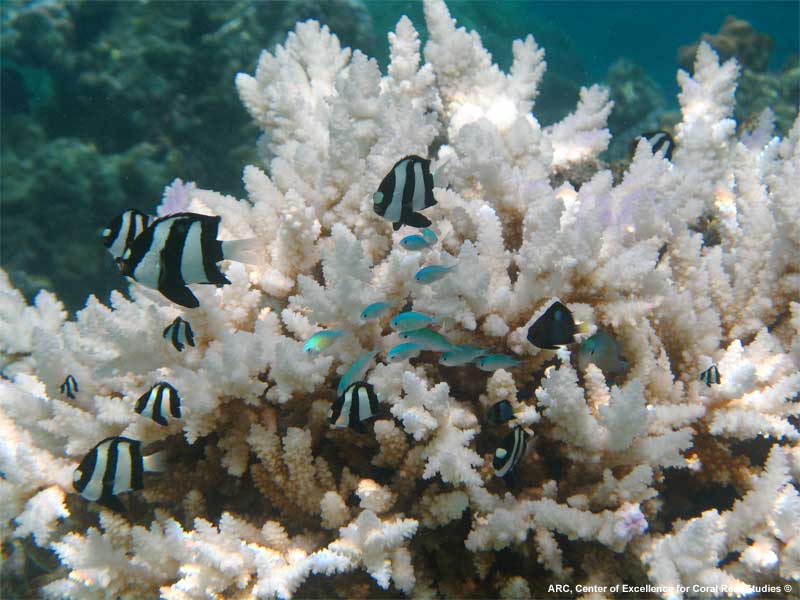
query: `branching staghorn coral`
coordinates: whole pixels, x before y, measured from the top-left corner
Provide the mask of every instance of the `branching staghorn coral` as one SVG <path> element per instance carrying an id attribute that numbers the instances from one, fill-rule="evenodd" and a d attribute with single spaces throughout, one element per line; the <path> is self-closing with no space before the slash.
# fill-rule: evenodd
<path id="1" fill-rule="evenodd" d="M 0 280 L 0 512 L 0 526 L 9 553 L 25 557 L 32 544 L 54 551 L 61 564 L 41 585 L 48 597 L 373 597 L 381 594 L 524 597 L 546 594 L 551 583 L 654 586 L 664 597 L 681 597 L 681 586 L 720 584 L 745 595 L 763 584 L 797 585 L 800 451 L 797 427 L 800 355 L 800 119 L 785 140 L 772 136 L 768 117 L 747 145 L 737 138 L 731 115 L 738 68 L 701 43 L 693 76 L 680 72 L 682 118 L 671 162 L 642 142 L 618 185 L 597 159 L 610 139 L 604 123 L 612 106 L 599 86 L 583 90 L 576 112 L 549 128 L 538 125 L 533 104 L 546 62 L 532 37 L 516 42 L 509 75 L 494 67 L 477 34 L 457 28 L 443 1 L 425 2 L 429 39 L 422 60 L 417 32 L 406 17 L 390 35 L 391 65 L 384 77 L 373 60 L 343 48 L 324 25 L 303 22 L 274 53 L 263 52 L 254 76 L 239 73 L 236 82 L 243 103 L 262 130 L 262 164 L 244 168 L 247 198 L 238 200 L 203 189 L 192 189 L 188 210 L 222 216 L 221 239 L 263 239 L 260 263 L 227 265 L 228 287 L 196 289 L 201 307 L 182 311 L 150 289 L 131 283 L 131 300 L 115 294 L 108 308 L 91 297 L 74 322 L 46 291 L 29 307 L 3 276 Z M 72 490 L 72 470 L 101 438 L 120 434 L 168 450 L 169 471 L 146 477 L 144 491 L 126 496 L 129 511 L 121 516 L 86 501 Z M 398 244 L 402 236 L 371 210 L 372 195 L 389 167 L 411 152 L 432 158 L 450 183 L 436 190 L 437 205 L 427 210 L 441 241 L 428 251 L 410 253 Z M 363 323 L 359 312 L 378 299 L 440 317 L 440 332 L 453 342 L 513 355 L 524 364 L 489 375 L 471 365 L 439 365 L 435 352 L 389 364 L 385 353 L 400 340 L 383 318 Z M 594 365 L 576 369 L 569 349 L 540 350 L 526 340 L 527 329 L 557 297 L 593 329 L 613 334 L 630 369 L 611 377 Z M 326 418 L 339 379 L 355 359 L 379 350 L 367 375 L 384 410 L 366 434 L 329 428 Z M 491 457 L 507 430 L 486 420 L 488 405 L 509 399 L 519 424 L 530 429 L 529 450 L 506 481 L 492 476 Z M 132 411 L 137 397 L 157 381 L 168 380 L 182 394 L 182 417 L 163 428 Z M 197 344 L 179 353 L 162 337 L 162 329 L 179 314 L 192 323 Z M 304 340 L 323 328 L 346 330 L 335 346 L 316 356 L 302 352 Z M 429 264 L 458 264 L 453 272 L 429 286 L 415 282 L 415 271 Z M 722 382 L 710 387 L 696 378 L 711 363 L 718 365 Z M 595 173 L 583 184 L 569 182 L 569 169 L 585 164 Z M 58 390 L 68 373 L 81 384 L 74 401 Z M 719 244 L 701 225 L 715 226 Z M 516 560 L 494 560 L 500 550 Z"/>

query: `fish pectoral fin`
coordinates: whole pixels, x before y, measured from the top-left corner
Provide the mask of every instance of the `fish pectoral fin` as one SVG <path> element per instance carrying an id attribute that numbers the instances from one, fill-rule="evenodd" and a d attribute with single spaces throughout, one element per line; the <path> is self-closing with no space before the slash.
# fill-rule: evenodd
<path id="1" fill-rule="evenodd" d="M 125 506 L 115 495 L 107 495 L 98 499 L 98 503 L 108 508 L 117 513 L 122 514 L 128 511 Z"/>
<path id="2" fill-rule="evenodd" d="M 399 230 L 403 224 L 404 223 L 398 222 L 393 222 L 393 226 L 392 224 L 394 231 L 395 231 Z"/>
<path id="3" fill-rule="evenodd" d="M 197 298 L 186 285 L 181 286 L 159 287 L 159 291 L 168 299 L 173 302 L 188 308 L 197 308 L 199 305 L 199 301 Z"/>
<path id="4" fill-rule="evenodd" d="M 429 219 L 420 213 L 416 212 L 412 212 L 406 220 L 406 224 L 415 227 L 420 228 L 429 227 L 432 223 Z"/>

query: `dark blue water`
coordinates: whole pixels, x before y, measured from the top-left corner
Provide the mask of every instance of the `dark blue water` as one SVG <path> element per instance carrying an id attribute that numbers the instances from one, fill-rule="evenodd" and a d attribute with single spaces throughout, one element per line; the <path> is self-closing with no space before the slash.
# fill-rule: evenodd
<path id="1" fill-rule="evenodd" d="M 569 77 L 582 73 L 586 78 L 583 84 L 602 82 L 609 67 L 616 59 L 625 57 L 638 63 L 661 85 L 668 97 L 674 97 L 678 90 L 676 79 L 678 47 L 696 42 L 703 33 L 716 34 L 728 14 L 746 20 L 758 31 L 771 35 L 774 43 L 769 68 L 778 69 L 793 54 L 800 52 L 800 1 L 708 2 L 703 1 L 637 2 L 604 1 L 600 2 L 534 2 L 505 0 L 488 2 L 463 1 L 447 2 L 452 15 L 463 25 L 476 30 L 481 36 L 484 44 L 502 68 L 508 68 L 511 60 L 511 42 L 532 33 L 540 46 L 545 48 L 549 69 L 567 68 Z M 368 6 L 375 20 L 377 32 L 391 30 L 402 14 L 407 14 L 424 37 L 424 21 L 421 3 L 378 0 L 369 0 Z M 379 39 L 378 58 L 385 67 L 388 45 L 385 35 Z"/>

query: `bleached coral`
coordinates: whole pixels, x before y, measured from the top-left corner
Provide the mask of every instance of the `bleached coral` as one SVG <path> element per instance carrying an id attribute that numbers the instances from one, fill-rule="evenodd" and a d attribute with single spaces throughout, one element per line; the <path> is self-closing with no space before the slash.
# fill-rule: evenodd
<path id="1" fill-rule="evenodd" d="M 244 169 L 246 197 L 241 200 L 189 185 L 172 188 L 182 207 L 222 217 L 221 239 L 262 239 L 263 251 L 253 265 L 227 264 L 228 287 L 197 289 L 200 308 L 181 311 L 152 290 L 131 283 L 131 300 L 115 293 L 107 307 L 92 297 L 72 321 L 54 296 L 42 291 L 30 307 L 0 273 L 0 532 L 21 553 L 24 542 L 54 551 L 62 565 L 40 592 L 51 597 L 289 597 L 300 594 L 363 597 L 389 587 L 411 596 L 537 597 L 553 582 L 651 584 L 678 598 L 680 585 L 724 585 L 741 595 L 764 583 L 795 584 L 800 580 L 800 502 L 794 482 L 800 472 L 797 420 L 800 388 L 800 117 L 786 139 L 772 138 L 767 114 L 759 134 L 737 139 L 732 114 L 738 67 L 701 43 L 693 75 L 679 73 L 682 118 L 671 162 L 642 141 L 618 183 L 597 156 L 608 146 L 609 94 L 597 85 L 583 90 L 576 111 L 551 127 L 540 127 L 533 104 L 547 63 L 532 36 L 514 43 L 511 73 L 496 68 L 477 34 L 457 27 L 442 0 L 427 0 L 424 60 L 417 30 L 405 16 L 389 36 L 391 60 L 386 76 L 372 59 L 343 47 L 325 25 L 300 23 L 284 45 L 261 55 L 255 75 L 238 74 L 235 86 L 262 133 L 261 163 Z M 99 439 L 120 434 L 168 449 L 168 474 L 145 476 L 145 490 L 130 495 L 130 513 L 121 517 L 87 502 L 72 490 L 72 470 Z M 431 158 L 450 184 L 435 190 L 437 205 L 427 210 L 441 241 L 424 254 L 403 250 L 390 226 L 371 209 L 371 195 L 390 166 L 411 152 Z M 385 353 L 400 340 L 383 318 L 363 323 L 359 312 L 375 300 L 436 315 L 441 333 L 454 342 L 514 355 L 523 365 L 486 375 L 473 366 L 447 367 L 426 351 L 417 359 L 388 363 Z M 526 341 L 527 328 L 557 297 L 592 328 L 614 336 L 630 369 L 611 377 L 592 364 L 576 369 L 570 349 L 540 350 Z M 357 358 L 375 352 L 365 376 L 380 398 L 381 412 L 365 434 L 329 428 L 326 419 L 340 377 Z M 507 481 L 492 476 L 491 460 L 507 429 L 484 418 L 488 406 L 508 399 L 518 425 L 529 430 L 528 449 Z M 136 398 L 160 379 L 169 381 L 182 394 L 182 418 L 162 427 L 132 412 Z M 162 329 L 178 315 L 192 322 L 197 344 L 179 353 L 163 340 Z M 315 357 L 302 352 L 303 341 L 324 327 L 347 331 L 337 345 Z M 458 264 L 452 273 L 428 287 L 414 282 L 414 272 L 428 264 Z M 501 548 L 540 564 L 536 572 L 494 560 Z M 697 375 L 712 363 L 718 365 L 722 382 L 708 387 Z M 69 373 L 81 384 L 74 400 L 58 389 Z M 586 182 L 569 181 L 569 168 L 578 165 L 594 173 Z M 591 553 L 572 550 L 577 541 L 595 543 Z M 697 509 L 690 487 L 711 500 Z M 433 551 L 453 562 L 430 561 Z"/>

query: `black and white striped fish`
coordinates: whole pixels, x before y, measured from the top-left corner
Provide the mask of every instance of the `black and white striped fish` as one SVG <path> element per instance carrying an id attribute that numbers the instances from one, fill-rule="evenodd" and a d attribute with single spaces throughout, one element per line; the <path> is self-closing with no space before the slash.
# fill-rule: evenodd
<path id="1" fill-rule="evenodd" d="M 83 459 L 73 474 L 73 486 L 80 495 L 90 501 L 95 501 L 117 512 L 122 512 L 126 509 L 117 496 L 122 493 L 143 488 L 143 472 L 162 472 L 165 468 L 165 456 L 162 451 L 145 457 L 142 455 L 141 442 L 123 437 L 109 437 L 98 443 Z"/>
<path id="2" fill-rule="evenodd" d="M 363 422 L 376 416 L 379 408 L 377 396 L 372 385 L 364 381 L 357 381 L 350 385 L 334 403 L 328 415 L 330 424 L 335 428 L 350 428 L 362 433 L 367 432 Z"/>
<path id="3" fill-rule="evenodd" d="M 419 212 L 437 203 L 433 196 L 434 178 L 430 171 L 431 161 L 415 155 L 405 157 L 396 163 L 380 183 L 378 190 L 373 196 L 374 211 L 392 223 L 396 231 L 404 224 L 420 228 L 431 226 L 431 221 Z"/>
<path id="4" fill-rule="evenodd" d="M 126 249 L 130 247 L 133 242 L 148 226 L 150 222 L 150 217 L 136 209 L 128 209 L 117 216 L 102 230 L 101 235 L 103 243 L 116 260 L 121 259 Z"/>
<path id="5" fill-rule="evenodd" d="M 167 426 L 166 414 L 168 409 L 170 415 L 175 418 L 181 418 L 181 400 L 177 391 L 171 384 L 162 381 L 156 384 L 147 392 L 140 397 L 137 402 L 135 408 L 135 412 L 151 419 L 160 425 Z"/>
<path id="6" fill-rule="evenodd" d="M 256 240 L 239 240 L 223 242 L 217 239 L 220 217 L 193 213 L 176 213 L 156 220 L 145 229 L 125 252 L 119 262 L 122 273 L 149 287 L 156 289 L 173 302 L 191 308 L 199 307 L 199 301 L 187 286 L 193 283 L 213 284 L 219 286 L 231 283 L 216 264 L 223 260 L 250 261 L 249 252 L 257 248 Z"/>
<path id="7" fill-rule="evenodd" d="M 632 158 L 635 153 L 636 147 L 640 138 L 644 138 L 650 143 L 653 154 L 657 154 L 663 147 L 664 151 L 664 156 L 667 160 L 671 160 L 672 155 L 676 145 L 673 137 L 667 132 L 660 129 L 655 131 L 647 132 L 643 133 L 631 142 L 629 155 Z"/>
<path id="8" fill-rule="evenodd" d="M 67 397 L 71 399 L 76 399 L 75 393 L 79 392 L 79 388 L 78 383 L 74 377 L 70 374 L 68 374 L 64 382 L 61 384 L 60 389 L 61 394 L 66 394 Z"/>
<path id="9" fill-rule="evenodd" d="M 506 477 L 524 456 L 526 448 L 528 434 L 520 427 L 515 427 L 502 441 L 500 446 L 496 450 L 492 465 L 495 475 L 499 477 Z"/>
<path id="10" fill-rule="evenodd" d="M 569 345 L 575 341 L 575 335 L 579 330 L 569 309 L 559 301 L 554 301 L 548 308 L 528 329 L 527 338 L 533 345 L 545 349 L 556 349 L 560 346 Z"/>
<path id="11" fill-rule="evenodd" d="M 184 344 L 194 347 L 194 335 L 190 323 L 179 316 L 169 325 L 163 331 L 163 337 L 170 340 L 172 344 L 180 353 L 184 348 Z"/>
<path id="12" fill-rule="evenodd" d="M 714 363 L 699 375 L 699 380 L 705 382 L 706 385 L 710 387 L 713 384 L 720 384 L 721 378 L 717 366 Z"/>

